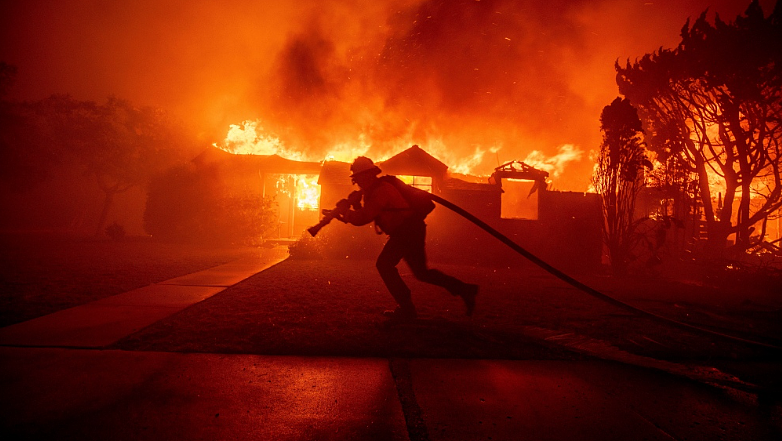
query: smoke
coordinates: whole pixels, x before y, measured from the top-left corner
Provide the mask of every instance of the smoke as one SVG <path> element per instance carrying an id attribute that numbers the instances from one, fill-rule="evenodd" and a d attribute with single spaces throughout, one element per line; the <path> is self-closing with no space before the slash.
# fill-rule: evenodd
<path id="1" fill-rule="evenodd" d="M 744 11 L 750 1 L 708 0 L 639 2 L 627 0 L 580 1 L 552 0 L 415 0 L 366 2 L 358 0 L 302 1 L 295 2 L 143 0 L 132 2 L 30 0 L 24 3 L 4 2 L 0 9 L 0 59 L 18 67 L 15 98 L 34 99 L 53 93 L 72 93 L 76 98 L 102 100 L 113 94 L 143 105 L 158 105 L 174 111 L 193 124 L 205 144 L 239 145 L 227 138 L 232 125 L 247 128 L 250 120 L 256 138 L 303 158 L 319 160 L 329 156 L 347 161 L 354 154 L 366 154 L 380 160 L 416 143 L 457 171 L 487 174 L 500 163 L 523 158 L 551 165 L 568 153 L 554 184 L 561 189 L 586 190 L 592 165 L 584 153 L 600 146 L 599 113 L 617 94 L 613 61 L 637 58 L 660 47 L 676 45 L 683 22 L 709 8 L 727 20 Z M 768 13 L 773 0 L 760 2 Z"/>
<path id="2" fill-rule="evenodd" d="M 293 33 L 276 57 L 275 66 L 259 106 L 265 107 L 263 125 L 280 129 L 276 134 L 287 145 L 297 145 L 300 149 L 321 152 L 325 146 L 350 142 L 361 136 L 371 144 L 370 154 L 382 158 L 414 143 L 430 151 L 440 150 L 450 166 L 463 169 L 465 160 L 475 172 L 486 172 L 494 166 L 499 151 L 507 159 L 532 150 L 551 150 L 584 137 L 582 133 L 589 125 L 572 115 L 586 112 L 584 99 L 568 85 L 573 64 L 570 52 L 583 50 L 577 42 L 583 41 L 583 30 L 561 15 L 562 8 L 574 8 L 574 2 L 547 3 L 492 0 L 488 1 L 427 1 L 388 13 L 383 33 L 370 34 L 368 41 L 344 39 L 328 14 L 319 11 L 300 32 Z"/>

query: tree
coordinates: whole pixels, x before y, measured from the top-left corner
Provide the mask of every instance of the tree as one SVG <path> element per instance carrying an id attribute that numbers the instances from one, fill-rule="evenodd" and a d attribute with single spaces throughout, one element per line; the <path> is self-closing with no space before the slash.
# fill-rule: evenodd
<path id="1" fill-rule="evenodd" d="M 186 150 L 182 148 L 184 138 L 178 126 L 160 109 L 134 106 L 128 101 L 110 97 L 105 104 L 78 101 L 68 96 L 52 96 L 40 104 L 49 128 L 66 157 L 75 159 L 86 175 L 92 177 L 104 196 L 102 208 L 96 223 L 95 235 L 103 234 L 106 219 L 116 196 L 134 187 L 147 184 L 152 176 L 179 161 Z"/>
<path id="2" fill-rule="evenodd" d="M 634 217 L 636 196 L 643 185 L 643 167 L 652 167 L 646 157 L 642 134 L 641 122 L 636 111 L 627 99 L 617 98 L 602 110 L 600 119 L 603 138 L 592 179 L 592 183 L 597 193 L 601 195 L 603 216 L 603 238 L 608 250 L 611 265 L 616 274 L 624 274 L 631 259 L 631 251 L 634 245 L 633 235 L 636 223 Z"/>
<path id="3" fill-rule="evenodd" d="M 5 62 L 0 61 L 0 98 L 4 98 L 12 87 L 15 81 L 17 71 L 16 67 Z"/>
<path id="4" fill-rule="evenodd" d="M 52 135 L 52 124 L 43 109 L 43 102 L 17 102 L 2 100 L 0 104 L 0 181 L 13 192 L 21 192 L 34 188 L 50 178 L 52 169 L 61 165 L 64 158 L 62 150 Z M 0 88 L 7 89 L 13 82 L 15 71 L 13 66 L 0 63 Z"/>
<path id="5" fill-rule="evenodd" d="M 676 164 L 697 177 L 697 195 L 700 199 L 708 233 L 708 249 L 721 255 L 731 234 L 736 234 L 736 249 L 743 251 L 752 246 L 750 239 L 757 223 L 765 220 L 782 206 L 782 190 L 780 178 L 780 154 L 782 103 L 782 59 L 782 7 L 779 2 L 770 16 L 765 18 L 757 0 L 753 0 L 744 14 L 729 24 L 716 17 L 712 25 L 706 20 L 706 11 L 690 26 L 688 19 L 682 30 L 682 42 L 674 49 L 661 49 L 623 67 L 616 65 L 618 90 L 636 105 L 645 123 L 650 149 L 660 155 L 676 157 Z"/>
<path id="6" fill-rule="evenodd" d="M 176 164 L 192 158 L 195 146 L 182 126 L 159 109 L 135 106 L 125 100 L 110 98 L 104 103 L 77 100 L 67 95 L 54 95 L 42 100 L 25 102 L 0 101 L 0 180 L 4 202 L 14 207 L 14 219 L 8 219 L 8 225 L 32 225 L 50 227 L 81 227 L 85 218 L 94 212 L 96 216 L 91 224 L 97 236 L 103 233 L 107 218 L 117 195 L 136 187 L 144 187 L 153 175 Z M 95 194 L 103 195 L 100 207 L 95 209 Z M 11 74 L 14 70 L 0 66 Z"/>
<path id="7" fill-rule="evenodd" d="M 247 245 L 258 245 L 263 243 L 264 238 L 277 224 L 277 212 L 275 199 L 248 192 L 238 192 L 229 190 L 225 184 L 225 179 L 216 168 L 207 166 L 196 168 L 191 163 L 171 168 L 153 178 L 150 183 L 146 207 L 144 214 L 144 229 L 151 235 L 162 239 L 200 243 L 229 243 Z"/>

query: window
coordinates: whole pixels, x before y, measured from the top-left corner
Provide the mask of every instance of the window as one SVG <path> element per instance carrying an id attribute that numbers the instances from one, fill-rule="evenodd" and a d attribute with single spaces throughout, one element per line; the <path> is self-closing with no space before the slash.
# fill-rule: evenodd
<path id="1" fill-rule="evenodd" d="M 501 218 L 506 219 L 525 219 L 534 220 L 538 219 L 538 201 L 539 191 L 536 190 L 535 193 L 529 194 L 536 182 L 532 181 L 503 178 L 502 185 L 503 192 L 501 196 Z"/>
<path id="2" fill-rule="evenodd" d="M 411 185 L 422 190 L 432 193 L 432 177 L 428 176 L 397 175 L 398 178 L 407 184 Z"/>

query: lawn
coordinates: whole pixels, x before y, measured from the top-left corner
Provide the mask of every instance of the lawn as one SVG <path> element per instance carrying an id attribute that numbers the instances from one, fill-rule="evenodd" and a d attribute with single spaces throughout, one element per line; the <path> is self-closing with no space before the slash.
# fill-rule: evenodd
<path id="1" fill-rule="evenodd" d="M 0 237 L 0 293 L 0 326 L 5 326 L 74 306 L 208 268 L 257 253 L 253 248 L 202 246 L 156 242 L 148 238 L 130 238 L 120 241 L 98 238 L 48 233 L 2 233 Z"/>
<path id="2" fill-rule="evenodd" d="M 626 352 L 653 358 L 727 368 L 739 373 L 749 361 L 755 373 L 759 362 L 778 370 L 772 353 L 745 344 L 689 331 L 609 305 L 568 285 L 520 258 L 500 267 L 432 263 L 436 267 L 481 287 L 475 316 L 466 318 L 462 301 L 438 288 L 417 282 L 404 264 L 399 266 L 403 277 L 411 286 L 420 317 L 416 323 L 391 327 L 383 326 L 382 311 L 395 306 L 377 274 L 373 260 L 351 259 L 327 260 L 291 258 L 118 342 L 114 348 L 130 350 L 289 355 L 514 359 L 575 359 L 585 357 L 541 335 L 597 341 Z M 0 280 L 2 295 L 1 325 L 7 325 L 256 254 L 258 249 L 161 243 L 141 238 L 118 242 L 56 235 L 1 235 L 4 252 Z M 659 315 L 746 338 L 779 344 L 782 333 L 782 303 L 776 286 L 738 285 L 719 288 L 658 278 L 623 278 L 581 275 L 584 282 L 616 298 Z"/>
<path id="3" fill-rule="evenodd" d="M 124 340 L 117 346 L 124 349 L 199 352 L 400 357 L 505 358 L 509 359 L 573 357 L 534 336 L 536 330 L 547 330 L 562 334 L 575 334 L 601 341 L 635 354 L 674 360 L 734 359 L 764 357 L 764 353 L 737 343 L 684 330 L 615 307 L 580 292 L 530 264 L 521 261 L 506 269 L 437 264 L 440 269 L 482 286 L 474 318 L 465 317 L 462 301 L 442 290 L 416 281 L 403 263 L 400 272 L 412 288 L 420 319 L 414 324 L 386 328 L 381 311 L 395 307 L 370 260 L 311 260 L 289 259 Z M 735 293 L 731 299 L 724 293 L 674 282 L 591 278 L 590 283 L 634 305 L 668 317 L 714 327 L 739 335 L 763 338 L 782 335 L 780 309 L 762 308 Z"/>

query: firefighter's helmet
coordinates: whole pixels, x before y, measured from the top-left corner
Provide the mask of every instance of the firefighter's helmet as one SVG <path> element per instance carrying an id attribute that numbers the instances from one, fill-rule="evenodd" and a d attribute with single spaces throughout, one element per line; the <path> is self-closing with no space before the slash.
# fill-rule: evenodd
<path id="1" fill-rule="evenodd" d="M 382 172 L 379 167 L 377 167 L 371 159 L 363 156 L 358 156 L 354 161 L 350 168 L 351 172 L 350 178 L 354 177 L 359 174 L 368 173 L 372 173 L 376 175 Z"/>

